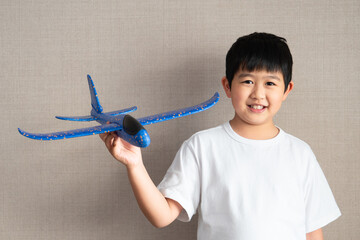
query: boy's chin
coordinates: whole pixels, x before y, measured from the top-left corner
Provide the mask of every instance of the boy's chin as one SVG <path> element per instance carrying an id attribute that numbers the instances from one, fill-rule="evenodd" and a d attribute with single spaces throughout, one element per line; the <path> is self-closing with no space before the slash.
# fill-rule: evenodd
<path id="1" fill-rule="evenodd" d="M 265 119 L 241 119 L 238 115 L 231 120 L 233 124 L 246 127 L 246 126 L 251 127 L 257 127 L 261 128 L 266 127 L 270 127 L 274 126 L 272 119 L 271 120 Z"/>

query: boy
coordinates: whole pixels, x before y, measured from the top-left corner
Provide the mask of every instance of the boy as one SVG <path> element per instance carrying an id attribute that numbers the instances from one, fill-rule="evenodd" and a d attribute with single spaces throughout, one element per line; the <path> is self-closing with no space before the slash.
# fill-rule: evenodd
<path id="1" fill-rule="evenodd" d="M 273 118 L 294 86 L 291 80 L 292 70 L 292 56 L 284 38 L 265 33 L 254 33 L 238 39 L 232 46 L 226 56 L 226 75 L 221 81 L 227 97 L 231 99 L 235 112 L 233 119 L 217 127 L 197 133 L 183 143 L 167 173 L 157 188 L 150 179 L 142 162 L 140 149 L 133 146 L 112 134 L 102 134 L 101 137 L 112 155 L 118 160 L 126 165 L 130 182 L 139 205 L 144 214 L 155 227 L 165 227 L 177 218 L 182 221 L 189 221 L 194 213 L 198 210 L 198 239 L 207 239 L 282 240 L 323 240 L 321 228 L 341 215 L 324 175 L 310 147 L 302 141 L 286 133 L 274 124 Z"/>

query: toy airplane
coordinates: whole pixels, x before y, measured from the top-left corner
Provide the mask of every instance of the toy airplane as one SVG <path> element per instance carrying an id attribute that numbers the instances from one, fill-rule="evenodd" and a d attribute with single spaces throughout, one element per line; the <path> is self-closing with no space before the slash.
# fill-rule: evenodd
<path id="1" fill-rule="evenodd" d="M 91 115 L 85 116 L 62 117 L 58 116 L 55 117 L 62 120 L 77 121 L 96 121 L 102 125 L 92 127 L 52 133 L 40 134 L 26 132 L 18 128 L 19 133 L 26 137 L 37 140 L 54 140 L 72 138 L 97 134 L 115 131 L 117 135 L 126 141 L 136 146 L 144 148 L 150 145 L 150 138 L 147 132 L 143 126 L 173 119 L 185 116 L 203 111 L 215 105 L 219 99 L 219 94 L 216 92 L 212 98 L 200 104 L 190 107 L 163 113 L 136 119 L 127 114 L 138 109 L 136 106 L 129 108 L 111 112 L 103 113 L 103 109 L 99 101 L 95 87 L 90 75 L 87 75 L 91 98 L 91 104 L 92 106 Z"/>

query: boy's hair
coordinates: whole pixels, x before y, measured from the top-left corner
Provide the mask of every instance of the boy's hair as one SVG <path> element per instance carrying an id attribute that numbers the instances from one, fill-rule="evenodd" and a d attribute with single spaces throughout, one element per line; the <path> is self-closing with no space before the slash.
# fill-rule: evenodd
<path id="1" fill-rule="evenodd" d="M 275 35 L 267 33 L 259 33 L 255 32 L 255 33 L 238 38 L 229 50 L 226 56 L 226 77 L 229 82 L 230 87 L 235 74 L 240 70 L 243 70 L 251 72 L 255 70 L 265 70 L 269 72 L 273 72 L 280 71 L 283 75 L 285 86 L 285 92 L 292 77 L 292 68 L 293 62 L 291 54 L 285 38 L 279 37 Z"/>

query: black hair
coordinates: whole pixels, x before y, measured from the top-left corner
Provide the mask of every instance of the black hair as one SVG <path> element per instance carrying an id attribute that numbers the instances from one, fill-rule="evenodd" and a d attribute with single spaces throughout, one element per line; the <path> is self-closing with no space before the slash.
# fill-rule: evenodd
<path id="1" fill-rule="evenodd" d="M 255 70 L 265 70 L 269 72 L 274 72 L 278 71 L 282 73 L 285 85 L 285 92 L 292 77 L 292 68 L 293 62 L 291 54 L 285 38 L 279 37 L 275 35 L 267 33 L 258 33 L 256 32 L 239 38 L 230 48 L 226 56 L 226 77 L 229 82 L 230 87 L 235 74 L 240 70 L 245 70 L 251 72 Z"/>

